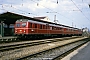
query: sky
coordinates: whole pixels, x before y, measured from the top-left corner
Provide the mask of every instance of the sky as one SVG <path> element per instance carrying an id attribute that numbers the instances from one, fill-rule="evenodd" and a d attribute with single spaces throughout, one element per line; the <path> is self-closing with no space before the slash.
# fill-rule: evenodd
<path id="1" fill-rule="evenodd" d="M 40 17 L 44 16 L 48 16 L 51 22 L 54 22 L 54 17 L 56 14 L 56 20 L 58 20 L 57 23 L 73 27 L 80 28 L 84 28 L 86 27 L 90 29 L 90 9 L 88 4 L 90 4 L 90 0 L 0 0 L 0 13 L 3 13 L 8 11 L 11 12 L 22 15 L 31 17 L 35 17 L 42 16 Z"/>

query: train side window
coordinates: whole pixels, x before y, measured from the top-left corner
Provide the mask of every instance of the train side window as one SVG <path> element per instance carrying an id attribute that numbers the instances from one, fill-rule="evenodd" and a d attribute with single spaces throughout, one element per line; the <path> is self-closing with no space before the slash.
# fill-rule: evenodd
<path id="1" fill-rule="evenodd" d="M 51 29 L 49 27 L 49 25 L 47 29 Z"/>
<path id="2" fill-rule="evenodd" d="M 46 26 L 46 30 L 48 27 L 49 26 Z"/>
<path id="3" fill-rule="evenodd" d="M 63 29 L 61 28 L 60 28 L 61 30 Z"/>
<path id="4" fill-rule="evenodd" d="M 56 27 L 54 27 L 54 30 L 56 30 Z"/>
<path id="5" fill-rule="evenodd" d="M 58 29 L 59 31 L 59 26 Z"/>
<path id="6" fill-rule="evenodd" d="M 70 30 L 73 32 L 73 29 Z"/>
<path id="7" fill-rule="evenodd" d="M 37 24 L 35 24 L 35 28 L 37 28 Z"/>
<path id="8" fill-rule="evenodd" d="M 72 29 L 69 30 L 72 31 Z"/>
<path id="9" fill-rule="evenodd" d="M 42 25 L 40 25 L 40 29 L 42 29 Z"/>
<path id="10" fill-rule="evenodd" d="M 54 27 L 52 25 L 52 30 L 54 30 Z"/>
<path id="11" fill-rule="evenodd" d="M 64 28 L 62 28 L 61 31 L 64 31 Z"/>
<path id="12" fill-rule="evenodd" d="M 50 29 L 49 26 L 46 26 L 46 29 Z"/>
<path id="13" fill-rule="evenodd" d="M 57 26 L 56 29 L 57 30 L 58 30 Z"/>
<path id="14" fill-rule="evenodd" d="M 67 29 L 67 31 L 70 31 L 70 29 Z"/>
<path id="15" fill-rule="evenodd" d="M 58 30 L 58 27 L 56 27 L 56 30 Z"/>
<path id="16" fill-rule="evenodd" d="M 57 30 L 60 30 L 58 28 L 57 26 Z"/>
<path id="17" fill-rule="evenodd" d="M 32 28 L 32 23 L 30 23 L 30 28 Z"/>
<path id="18" fill-rule="evenodd" d="M 52 27 L 50 27 L 50 30 L 52 30 Z"/>
<path id="19" fill-rule="evenodd" d="M 47 29 L 47 26 L 45 24 L 45 29 Z"/>
<path id="20" fill-rule="evenodd" d="M 45 25 L 43 25 L 43 29 L 45 29 Z"/>

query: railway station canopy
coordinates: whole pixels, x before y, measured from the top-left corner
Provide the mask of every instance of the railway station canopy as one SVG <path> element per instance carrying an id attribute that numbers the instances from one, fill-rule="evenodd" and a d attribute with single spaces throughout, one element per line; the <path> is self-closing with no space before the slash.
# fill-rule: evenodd
<path id="1" fill-rule="evenodd" d="M 0 15 L 0 23 L 2 20 L 5 24 L 9 25 L 10 24 L 14 24 L 16 20 L 21 19 L 30 19 L 36 21 L 44 22 L 49 24 L 49 23 L 57 25 L 60 25 L 65 27 L 69 27 L 70 26 L 61 25 L 63 24 L 58 24 L 46 21 L 45 21 L 38 19 L 26 16 L 25 16 L 18 14 L 10 12 L 5 12 L 1 14 Z M 72 28 L 72 27 L 71 26 L 71 28 Z"/>
<path id="2" fill-rule="evenodd" d="M 1 14 L 0 15 L 0 23 L 2 21 L 6 24 L 14 24 L 16 20 L 24 18 L 22 19 L 33 19 L 33 18 L 21 15 L 14 13 L 10 12 L 6 12 Z"/>
<path id="3" fill-rule="evenodd" d="M 5 13 L 1 13 L 0 16 L 0 23 L 2 21 L 6 24 L 14 24 L 16 20 L 21 19 L 30 19 L 35 21 L 46 22 L 47 23 L 47 21 L 45 21 L 38 19 L 26 16 L 14 13 L 10 12 L 3 12 Z M 48 22 L 48 23 L 52 23 L 53 22 Z"/>

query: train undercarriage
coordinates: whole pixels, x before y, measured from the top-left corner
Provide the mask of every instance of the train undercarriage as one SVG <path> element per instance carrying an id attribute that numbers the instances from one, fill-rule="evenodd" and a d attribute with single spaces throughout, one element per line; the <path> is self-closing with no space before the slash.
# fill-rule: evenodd
<path id="1" fill-rule="evenodd" d="M 29 40 L 38 39 L 44 39 L 47 38 L 45 39 L 50 38 L 59 38 L 64 37 L 77 36 L 81 36 L 83 34 L 21 34 L 17 35 L 17 34 L 15 35 L 19 38 L 17 39 L 31 39 Z"/>

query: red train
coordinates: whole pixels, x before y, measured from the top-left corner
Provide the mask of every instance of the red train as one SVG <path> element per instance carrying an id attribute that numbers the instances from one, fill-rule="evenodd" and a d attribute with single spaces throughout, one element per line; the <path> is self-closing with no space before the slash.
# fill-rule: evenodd
<path id="1" fill-rule="evenodd" d="M 58 37 L 65 36 L 69 36 L 82 35 L 82 33 L 81 29 L 71 27 L 63 25 L 50 22 L 38 20 L 33 20 L 29 19 L 31 20 L 27 19 L 19 19 L 21 20 L 17 20 L 15 24 L 15 35 L 17 35 L 21 38 L 29 38 L 33 37 L 34 38 L 47 37 L 53 37 L 53 36 L 57 37 L 58 35 Z"/>

